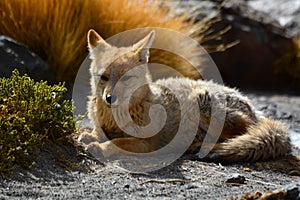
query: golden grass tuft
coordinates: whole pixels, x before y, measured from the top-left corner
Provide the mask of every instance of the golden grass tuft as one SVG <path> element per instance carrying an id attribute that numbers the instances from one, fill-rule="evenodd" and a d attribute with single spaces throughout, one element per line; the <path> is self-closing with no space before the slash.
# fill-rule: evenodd
<path id="1" fill-rule="evenodd" d="M 180 16 L 175 16 L 173 11 L 166 7 L 161 5 L 161 1 L 139 0 L 0 0 L 0 34 L 9 36 L 17 41 L 26 45 L 48 63 L 53 71 L 56 73 L 57 81 L 68 81 L 73 80 L 80 65 L 87 55 L 86 40 L 87 31 L 92 28 L 106 38 L 123 31 L 135 28 L 148 27 L 159 27 L 172 29 L 191 36 L 200 42 L 204 41 L 205 34 L 213 21 L 206 19 L 194 24 L 194 20 L 188 20 L 187 13 Z"/>

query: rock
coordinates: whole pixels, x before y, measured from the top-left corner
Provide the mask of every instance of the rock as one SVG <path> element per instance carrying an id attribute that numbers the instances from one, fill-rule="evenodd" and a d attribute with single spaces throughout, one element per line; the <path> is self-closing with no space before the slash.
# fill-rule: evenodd
<path id="1" fill-rule="evenodd" d="M 262 193 L 258 191 L 254 193 L 248 193 L 242 196 L 241 200 L 259 199 L 263 200 L 280 199 L 293 199 L 297 200 L 300 199 L 300 183 L 295 183 L 297 184 L 291 184 L 287 186 L 282 190 L 268 191 L 264 193 Z"/>
<path id="2" fill-rule="evenodd" d="M 285 187 L 287 188 L 285 188 L 286 194 L 285 199 L 297 199 L 299 200 L 300 198 L 300 182 L 292 184 L 291 184 Z"/>
<path id="3" fill-rule="evenodd" d="M 291 86 L 291 80 L 288 81 L 287 74 L 276 74 L 276 65 L 280 58 L 286 55 L 287 52 L 292 52 L 294 48 L 294 37 L 300 33 L 300 0 L 250 0 L 246 1 L 234 0 L 227 0 L 221 11 L 222 21 L 216 25 L 216 29 L 230 25 L 232 29 L 224 35 L 222 40 L 224 43 L 239 39 L 239 44 L 223 52 L 215 53 L 211 55 L 219 68 L 225 82 L 233 86 L 248 88 L 256 88 L 274 90 L 285 90 Z"/>
<path id="4" fill-rule="evenodd" d="M 224 182 L 227 184 L 238 186 L 245 184 L 246 178 L 244 176 L 237 174 L 232 174 L 231 177 L 230 177 Z"/>
<path id="5" fill-rule="evenodd" d="M 49 66 L 40 58 L 35 54 L 29 50 L 26 46 L 18 43 L 10 38 L 4 36 L 0 36 L 0 77 L 10 77 L 14 69 L 18 69 L 18 70 L 22 75 L 26 73 L 27 74 L 36 81 L 44 80 L 48 82 L 49 84 L 53 84 L 55 79 L 54 73 L 50 71 Z"/>
<path id="6" fill-rule="evenodd" d="M 226 44 L 236 41 L 240 43 L 224 52 L 211 53 L 211 56 L 218 67 L 225 83 L 235 87 L 250 89 L 286 90 L 292 87 L 299 88 L 300 84 L 292 83 L 291 72 L 290 67 L 287 71 L 279 71 L 283 65 L 279 64 L 280 58 L 286 57 L 288 53 L 294 53 L 295 49 L 295 45 L 294 41 L 297 35 L 300 35 L 300 0 L 249 0 L 245 1 L 237 0 L 226 0 L 221 8 L 220 13 L 221 21 L 213 25 L 212 30 L 219 31 L 230 25 L 231 29 L 222 36 L 221 43 Z M 186 0 L 182 2 L 182 7 L 187 9 L 191 12 L 198 9 L 200 13 L 197 18 L 200 20 L 205 16 L 211 15 L 217 11 L 222 2 L 221 0 L 199 1 Z M 209 42 L 208 45 L 212 44 L 216 44 L 216 42 Z M 184 12 L 180 8 L 179 13 Z"/>
<path id="7" fill-rule="evenodd" d="M 271 0 L 252 0 L 248 2 L 248 6 L 254 10 L 259 11 L 257 12 L 267 13 L 274 22 L 278 24 L 279 28 L 282 28 L 283 32 L 283 34 L 287 36 L 288 37 L 292 37 L 300 34 L 300 1 L 298 0 L 275 0 L 277 1 Z"/>

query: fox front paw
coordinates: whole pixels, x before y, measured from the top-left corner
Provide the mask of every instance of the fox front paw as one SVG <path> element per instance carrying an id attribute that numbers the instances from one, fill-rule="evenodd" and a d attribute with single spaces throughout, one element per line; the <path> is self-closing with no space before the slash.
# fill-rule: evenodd
<path id="1" fill-rule="evenodd" d="M 111 141 L 108 141 L 103 143 L 95 142 L 90 143 L 87 147 L 88 152 L 92 154 L 95 158 L 99 159 L 103 159 L 112 158 L 115 156 L 117 156 L 123 154 L 119 151 L 122 151 L 114 145 Z"/>
<path id="2" fill-rule="evenodd" d="M 84 132 L 80 134 L 78 138 L 78 141 L 86 145 L 90 144 L 90 143 L 98 141 L 98 138 L 92 133 L 88 132 Z"/>

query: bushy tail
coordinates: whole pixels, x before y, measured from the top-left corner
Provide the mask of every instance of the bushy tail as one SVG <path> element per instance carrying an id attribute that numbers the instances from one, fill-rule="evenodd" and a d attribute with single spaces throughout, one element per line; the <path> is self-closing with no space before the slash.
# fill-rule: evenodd
<path id="1" fill-rule="evenodd" d="M 271 120 L 273 119 L 264 118 L 257 123 L 250 126 L 245 134 L 236 137 L 228 140 L 217 147 L 212 154 L 213 158 L 218 161 L 229 162 L 243 162 L 245 161 L 252 162 L 260 160 L 264 160 L 273 159 L 285 155 L 291 151 L 291 145 L 290 140 L 287 129 L 283 124 L 277 121 Z"/>

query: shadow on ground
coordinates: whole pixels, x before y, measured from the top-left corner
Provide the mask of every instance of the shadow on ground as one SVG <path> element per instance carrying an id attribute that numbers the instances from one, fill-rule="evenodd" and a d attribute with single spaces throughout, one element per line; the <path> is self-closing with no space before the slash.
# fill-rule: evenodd
<path id="1" fill-rule="evenodd" d="M 219 163 L 205 162 L 198 159 L 193 155 L 186 155 L 165 168 L 149 173 L 132 173 L 124 171 L 116 167 L 113 162 L 105 165 L 89 156 L 80 148 L 76 148 L 69 142 L 58 145 L 48 143 L 41 151 L 36 154 L 37 158 L 35 165 L 30 169 L 17 169 L 0 177 L 0 199 L 23 198 L 44 198 L 89 199 L 101 198 L 122 199 L 126 198 L 135 199 L 145 198 L 149 199 L 160 198 L 171 199 L 175 198 L 180 199 L 186 198 L 203 199 L 247 199 L 262 197 L 266 191 L 276 191 L 270 195 L 283 195 L 282 191 L 289 185 L 299 183 L 300 169 L 300 150 L 295 147 L 291 155 L 274 161 L 250 163 L 238 163 L 227 165 L 223 165 Z M 293 131 L 300 132 L 300 97 L 283 95 L 257 95 L 252 93 L 248 95 L 259 109 L 279 120 L 288 123 Z"/>

